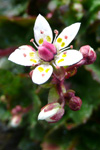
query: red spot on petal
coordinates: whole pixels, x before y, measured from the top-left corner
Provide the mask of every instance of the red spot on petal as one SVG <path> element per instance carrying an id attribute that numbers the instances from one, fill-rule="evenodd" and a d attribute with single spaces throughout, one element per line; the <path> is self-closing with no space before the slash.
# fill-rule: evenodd
<path id="1" fill-rule="evenodd" d="M 43 32 L 45 31 L 40 31 L 41 34 L 45 33 Z"/>
<path id="2" fill-rule="evenodd" d="M 69 37 L 67 36 L 63 37 L 66 39 Z"/>
<path id="3" fill-rule="evenodd" d="M 24 52 L 23 55 L 25 58 L 27 56 Z"/>
<path id="4" fill-rule="evenodd" d="M 44 75 L 46 74 L 42 74 L 42 77 L 46 76 Z"/>

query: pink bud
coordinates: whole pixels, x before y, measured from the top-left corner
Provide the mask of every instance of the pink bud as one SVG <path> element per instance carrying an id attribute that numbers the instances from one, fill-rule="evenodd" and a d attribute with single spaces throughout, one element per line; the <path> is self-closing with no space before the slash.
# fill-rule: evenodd
<path id="1" fill-rule="evenodd" d="M 73 109 L 71 110 L 76 111 L 80 109 L 82 104 L 82 101 L 79 97 L 75 96 L 73 97 L 69 100 L 69 105 L 70 109 Z"/>
<path id="2" fill-rule="evenodd" d="M 19 105 L 16 106 L 16 107 L 11 110 L 11 112 L 14 116 L 15 115 L 22 112 L 23 108 Z"/>
<path id="3" fill-rule="evenodd" d="M 14 115 L 11 119 L 10 125 L 13 127 L 18 127 L 20 125 L 22 118 L 22 116 L 20 115 Z"/>
<path id="4" fill-rule="evenodd" d="M 60 120 L 62 117 L 64 113 L 64 110 L 59 103 L 55 102 L 54 103 L 50 103 L 45 106 L 41 109 L 41 111 L 38 116 L 38 120 L 45 120 L 50 123 L 54 123 Z"/>
<path id="5" fill-rule="evenodd" d="M 12 115 L 18 114 L 17 113 L 16 108 L 13 108 L 11 111 Z"/>
<path id="6" fill-rule="evenodd" d="M 86 46 L 82 46 L 80 49 L 80 53 L 81 52 L 83 56 L 83 60 L 85 60 L 84 65 L 86 65 L 94 63 L 94 62 L 96 59 L 96 54 L 94 50 L 88 45 L 84 45 Z"/>
<path id="7" fill-rule="evenodd" d="M 19 112 L 21 112 L 22 111 L 22 107 L 19 105 L 16 106 L 16 111 Z"/>
<path id="8" fill-rule="evenodd" d="M 46 41 L 44 41 L 42 46 L 39 46 L 38 51 L 39 57 L 45 61 L 48 62 L 54 59 L 54 56 L 56 53 L 57 52 L 55 46 L 53 44 L 49 43 Z"/>
<path id="9" fill-rule="evenodd" d="M 68 101 L 73 97 L 75 96 L 75 91 L 73 90 L 68 90 L 64 95 L 65 99 Z"/>

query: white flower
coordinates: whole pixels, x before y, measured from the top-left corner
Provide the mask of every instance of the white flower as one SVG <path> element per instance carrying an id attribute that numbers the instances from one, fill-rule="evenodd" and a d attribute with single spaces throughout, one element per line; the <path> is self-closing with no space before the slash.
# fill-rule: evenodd
<path id="1" fill-rule="evenodd" d="M 80 27 L 80 23 L 75 23 L 65 28 L 58 36 L 58 31 L 55 32 L 55 37 L 53 41 L 53 34 L 50 26 L 46 20 L 43 16 L 39 14 L 36 20 L 34 27 L 34 36 L 35 40 L 38 45 L 38 46 L 33 42 L 36 47 L 38 50 L 39 51 L 35 51 L 31 46 L 25 45 L 22 46 L 17 49 L 10 55 L 8 59 L 13 62 L 22 65 L 27 66 L 38 65 L 34 70 L 32 74 L 32 81 L 37 84 L 42 84 L 46 82 L 51 76 L 53 72 L 53 65 L 54 67 L 63 66 L 69 66 L 74 64 L 80 61 L 83 57 L 80 51 L 79 51 L 72 49 L 71 50 L 67 47 L 69 44 L 75 37 Z M 65 50 L 68 49 L 70 50 Z"/>

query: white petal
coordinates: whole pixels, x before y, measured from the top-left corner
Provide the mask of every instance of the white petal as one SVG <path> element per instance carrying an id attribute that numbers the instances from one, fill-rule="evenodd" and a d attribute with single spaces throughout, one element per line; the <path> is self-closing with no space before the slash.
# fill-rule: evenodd
<path id="1" fill-rule="evenodd" d="M 53 69 L 51 65 L 40 65 L 36 67 L 33 72 L 32 77 L 32 81 L 37 84 L 42 84 L 46 82 L 50 77 L 52 75 Z"/>
<path id="2" fill-rule="evenodd" d="M 52 31 L 50 26 L 46 19 L 41 15 L 39 14 L 37 18 L 36 19 L 34 27 L 34 36 L 37 43 L 37 44 L 42 45 L 43 43 L 44 38 L 47 42 L 51 43 L 52 42 L 53 34 L 52 36 Z"/>
<path id="3" fill-rule="evenodd" d="M 39 58 L 36 53 L 36 52 L 32 47 L 27 45 L 24 45 L 22 46 L 17 49 L 12 53 L 11 54 L 8 59 L 9 60 L 17 64 L 25 66 L 30 66 L 34 64 L 38 64 L 39 62 Z"/>
<path id="4" fill-rule="evenodd" d="M 83 58 L 82 54 L 78 51 L 73 49 L 74 50 L 68 50 L 64 52 L 63 52 L 56 57 L 58 57 L 55 62 L 57 66 L 69 66 L 74 64 L 78 62 Z"/>
<path id="5" fill-rule="evenodd" d="M 48 118 L 44 120 L 46 120 L 46 121 L 50 123 L 51 122 L 52 122 L 56 121 L 49 118 Z"/>
<path id="6" fill-rule="evenodd" d="M 38 116 L 38 120 L 44 120 L 49 118 L 56 114 L 59 108 L 55 108 L 49 111 L 45 112 L 44 113 L 44 109 L 40 112 Z"/>
<path id="7" fill-rule="evenodd" d="M 71 44 L 71 42 L 75 37 L 80 27 L 80 23 L 75 23 L 65 28 L 59 35 L 56 41 L 55 46 L 58 48 L 56 49 L 61 49 L 69 45 L 70 42 Z"/>

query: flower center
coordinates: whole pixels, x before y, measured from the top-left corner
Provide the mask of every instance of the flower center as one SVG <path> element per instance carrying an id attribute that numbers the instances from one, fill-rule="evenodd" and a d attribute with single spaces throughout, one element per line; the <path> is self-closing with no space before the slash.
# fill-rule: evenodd
<path id="1" fill-rule="evenodd" d="M 39 57 L 43 60 L 47 62 L 49 62 L 54 59 L 54 57 L 57 53 L 56 47 L 52 44 L 47 42 L 45 39 L 42 45 L 43 46 L 39 46 L 38 51 Z"/>

